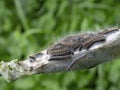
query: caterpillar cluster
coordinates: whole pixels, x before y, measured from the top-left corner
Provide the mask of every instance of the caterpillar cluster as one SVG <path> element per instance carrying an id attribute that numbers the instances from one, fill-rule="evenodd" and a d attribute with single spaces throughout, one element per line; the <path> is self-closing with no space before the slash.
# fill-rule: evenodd
<path id="1" fill-rule="evenodd" d="M 57 60 L 66 60 L 71 59 L 74 54 L 75 51 L 80 51 L 84 49 L 87 50 L 89 50 L 90 47 L 97 42 L 105 42 L 106 40 L 106 35 L 114 32 L 119 31 L 119 29 L 117 28 L 112 28 L 108 29 L 101 31 L 97 33 L 91 33 L 93 34 L 89 33 L 79 35 L 75 35 L 66 37 L 55 44 L 49 48 L 48 48 L 47 52 L 50 56 L 51 55 L 49 60 L 51 61 L 55 60 L 59 61 Z"/>
<path id="2" fill-rule="evenodd" d="M 29 56 L 29 57 L 30 62 L 34 62 L 39 58 L 44 57 L 46 58 L 47 56 L 48 61 L 56 61 L 71 60 L 72 58 L 76 53 L 78 50 L 78 53 L 82 52 L 82 50 L 88 50 L 95 44 L 99 42 L 102 43 L 106 42 L 107 36 L 112 33 L 119 31 L 119 28 L 110 28 L 102 31 L 100 31 L 96 33 L 88 33 L 76 35 L 68 36 L 59 41 L 47 49 L 43 52 L 37 53 L 31 56 Z M 70 69 L 73 64 L 77 61 L 79 60 L 77 60 L 73 62 L 68 66 L 68 69 Z M 81 54 L 81 57 L 85 55 Z"/>

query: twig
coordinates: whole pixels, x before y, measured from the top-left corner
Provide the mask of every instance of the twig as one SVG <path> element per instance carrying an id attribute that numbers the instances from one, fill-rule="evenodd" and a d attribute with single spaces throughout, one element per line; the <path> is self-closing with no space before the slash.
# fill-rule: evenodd
<path id="1" fill-rule="evenodd" d="M 105 41 L 99 42 L 98 42 L 93 39 L 92 41 L 95 41 L 94 43 L 90 44 L 89 48 L 86 49 L 82 47 L 82 49 L 81 50 L 80 45 L 85 46 L 85 45 L 82 41 L 78 46 L 80 47 L 75 50 L 74 50 L 70 48 L 70 54 L 65 47 L 62 51 L 60 44 L 61 42 L 63 45 L 63 41 L 67 39 L 66 38 L 59 42 L 59 47 L 55 45 L 58 45 L 58 43 L 47 49 L 42 51 L 41 52 L 29 57 L 27 60 L 20 61 L 14 60 L 13 60 L 9 62 L 3 62 L 5 61 L 0 62 L 0 72 L 1 76 L 9 82 L 13 81 L 20 78 L 24 76 L 29 76 L 33 74 L 49 73 L 58 72 L 63 72 L 85 69 L 97 66 L 98 65 L 107 61 L 111 61 L 112 60 L 120 57 L 120 31 L 117 29 L 113 29 L 112 31 L 108 30 L 103 32 L 95 33 L 94 34 L 92 37 L 95 35 L 100 35 L 105 38 Z M 50 50 L 53 50 L 56 49 L 55 52 Z M 57 48 L 60 48 L 58 50 L 57 52 Z M 88 41 L 87 39 L 84 41 Z M 69 48 L 68 42 L 67 44 L 65 44 L 68 45 Z M 85 44 L 87 45 L 90 43 Z M 82 36 L 81 34 L 80 37 Z M 90 38 L 88 39 L 90 40 Z M 83 37 L 82 38 L 83 40 Z M 58 52 L 59 51 L 61 52 Z M 66 52 L 68 53 L 65 53 Z"/>

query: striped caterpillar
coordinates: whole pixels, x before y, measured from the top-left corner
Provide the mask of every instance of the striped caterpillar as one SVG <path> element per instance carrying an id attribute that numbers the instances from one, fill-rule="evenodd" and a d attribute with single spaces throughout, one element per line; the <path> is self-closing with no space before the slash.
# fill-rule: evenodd
<path id="1" fill-rule="evenodd" d="M 119 31 L 119 29 L 117 28 L 112 28 L 108 29 L 101 31 L 97 33 L 88 33 L 77 35 L 68 36 L 64 38 L 52 46 L 47 49 L 47 55 L 50 55 L 49 61 L 60 61 L 67 60 L 71 60 L 74 55 L 74 53 L 75 55 L 77 51 L 80 52 L 84 49 L 85 50 L 89 50 L 94 44 L 99 42 L 101 43 L 106 41 L 106 37 L 107 35 L 117 31 Z M 29 57 L 29 58 L 31 61 L 35 61 L 37 57 L 42 56 L 40 55 L 45 55 L 41 53 L 38 53 L 34 55 Z M 74 63 L 78 61 L 77 59 L 76 61 L 72 62 L 71 63 L 68 67 L 69 70 L 74 64 Z M 82 56 L 81 57 L 82 59 Z"/>

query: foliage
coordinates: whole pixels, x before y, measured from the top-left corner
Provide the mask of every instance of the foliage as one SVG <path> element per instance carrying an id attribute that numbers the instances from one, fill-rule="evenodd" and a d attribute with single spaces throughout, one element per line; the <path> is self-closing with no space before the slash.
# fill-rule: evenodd
<path id="1" fill-rule="evenodd" d="M 78 33 L 81 29 L 82 31 L 89 30 L 95 30 L 100 28 L 101 27 L 118 25 L 120 22 L 120 1 L 118 0 L 0 0 L 0 60 L 9 60 L 17 58 L 20 59 L 25 59 L 27 56 L 39 51 L 45 48 L 50 45 L 61 37 L 65 35 Z M 15 81 L 14 83 L 6 83 L 1 77 L 0 80 L 0 88 L 3 90 L 59 90 L 119 90 L 120 88 L 120 61 L 116 60 L 101 66 L 101 65 L 97 67 L 90 70 L 86 70 L 64 73 L 60 73 L 41 75 L 37 75 Z"/>

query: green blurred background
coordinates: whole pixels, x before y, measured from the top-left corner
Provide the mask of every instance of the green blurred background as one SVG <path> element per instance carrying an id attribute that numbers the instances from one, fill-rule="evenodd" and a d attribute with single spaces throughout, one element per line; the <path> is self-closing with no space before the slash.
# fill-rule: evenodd
<path id="1" fill-rule="evenodd" d="M 101 27 L 119 25 L 120 21 L 120 0 L 0 0 L 0 60 L 8 61 L 14 59 L 18 58 L 20 60 L 25 59 L 28 57 L 27 56 L 44 49 L 51 44 L 59 39 L 59 38 L 69 34 L 73 34 L 82 31 L 89 30 L 96 30 L 100 28 Z M 30 77 L 20 79 L 12 83 L 8 83 L 0 77 L 0 90 L 120 90 L 120 60 L 116 60 L 99 66 L 89 70 L 84 70 L 72 72 L 64 73 L 60 73 L 41 75 L 34 75 Z"/>

